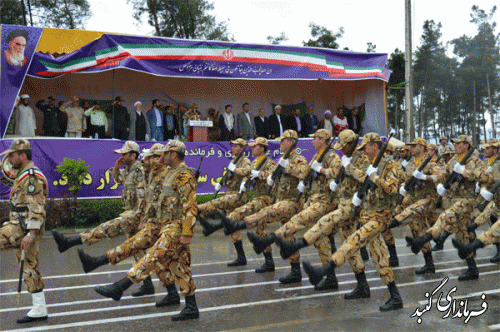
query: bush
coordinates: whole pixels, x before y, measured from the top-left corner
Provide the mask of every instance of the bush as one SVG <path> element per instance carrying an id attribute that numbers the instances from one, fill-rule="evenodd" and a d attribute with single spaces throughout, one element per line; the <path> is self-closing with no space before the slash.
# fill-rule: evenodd
<path id="1" fill-rule="evenodd" d="M 62 162 L 56 167 L 56 171 L 62 174 L 62 177 L 68 182 L 69 186 L 68 191 L 72 193 L 75 199 L 77 198 L 77 194 L 81 187 L 90 167 L 85 165 L 85 161 L 78 159 L 78 161 L 68 158 L 64 158 L 63 162 Z"/>
<path id="2" fill-rule="evenodd" d="M 91 227 L 113 219 L 119 216 L 123 211 L 122 204 L 120 199 L 101 199 L 97 200 L 80 200 L 78 209 L 72 215 L 73 222 L 75 227 Z"/>

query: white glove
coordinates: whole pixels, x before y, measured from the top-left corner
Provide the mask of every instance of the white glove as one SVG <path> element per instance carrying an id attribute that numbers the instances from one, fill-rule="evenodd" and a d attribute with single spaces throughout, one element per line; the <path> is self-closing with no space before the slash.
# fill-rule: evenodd
<path id="1" fill-rule="evenodd" d="M 480 194 L 485 200 L 490 201 L 491 201 L 493 197 L 493 193 L 492 193 L 486 189 L 484 188 L 483 187 L 480 191 Z"/>
<path id="2" fill-rule="evenodd" d="M 221 184 L 219 183 L 218 182 L 215 186 L 215 190 L 218 191 L 221 189 Z"/>
<path id="3" fill-rule="evenodd" d="M 486 173 L 490 173 L 492 169 L 491 165 L 490 167 L 489 165 L 487 169 L 486 168 Z"/>
<path id="4" fill-rule="evenodd" d="M 352 198 L 352 201 L 353 205 L 357 207 L 361 205 L 362 204 L 362 200 L 358 198 L 358 193 L 356 192 Z"/>
<path id="5" fill-rule="evenodd" d="M 254 179 L 258 177 L 260 172 L 261 171 L 256 170 L 252 170 L 251 173 L 251 179 Z"/>
<path id="6" fill-rule="evenodd" d="M 241 183 L 240 188 L 240 192 L 242 192 L 246 191 L 245 185 L 246 183 L 245 181 Z"/>
<path id="7" fill-rule="evenodd" d="M 279 162 L 277 163 L 280 165 L 284 168 L 286 168 L 286 167 L 288 164 L 289 163 L 287 159 L 280 158 Z"/>
<path id="8" fill-rule="evenodd" d="M 461 165 L 460 163 L 456 163 L 454 166 L 453 171 L 461 175 L 463 175 L 464 172 L 466 167 L 465 165 Z"/>
<path id="9" fill-rule="evenodd" d="M 406 197 L 407 193 L 407 192 L 404 187 L 404 185 L 402 185 L 399 190 L 400 195 L 404 197 Z"/>
<path id="10" fill-rule="evenodd" d="M 236 170 L 236 166 L 235 164 L 231 162 L 227 167 L 228 170 L 232 172 L 234 172 L 235 168 Z"/>
<path id="11" fill-rule="evenodd" d="M 345 168 L 351 163 L 352 157 L 347 157 L 347 155 L 343 155 L 341 158 L 341 163 L 344 168 Z"/>
<path id="12" fill-rule="evenodd" d="M 442 197 L 444 197 L 447 191 L 445 188 L 442 184 L 438 184 L 436 188 L 437 189 L 437 193 Z"/>
<path id="13" fill-rule="evenodd" d="M 419 180 L 425 181 L 427 180 L 427 176 L 417 169 L 417 170 L 414 171 L 412 175 L 414 175 L 412 176 Z"/>
<path id="14" fill-rule="evenodd" d="M 338 186 L 335 181 L 336 180 L 332 180 L 329 185 L 330 190 L 333 192 L 335 192 Z"/>
<path id="15" fill-rule="evenodd" d="M 481 187 L 479 182 L 476 182 L 475 191 L 476 194 L 479 194 L 481 190 Z"/>
<path id="16" fill-rule="evenodd" d="M 408 162 L 410 161 L 404 160 L 401 162 L 401 165 L 403 168 L 407 168 L 405 167 L 410 163 Z"/>
<path id="17" fill-rule="evenodd" d="M 304 193 L 305 189 L 305 185 L 303 181 L 301 180 L 298 185 L 297 188 L 299 192 Z"/>
<path id="18" fill-rule="evenodd" d="M 370 165 L 366 171 L 367 176 L 370 177 L 371 175 L 372 174 L 377 172 L 378 170 L 378 168 L 376 168 L 371 165 Z"/>
<path id="19" fill-rule="evenodd" d="M 269 186 L 273 186 L 274 182 L 272 179 L 272 175 L 269 175 L 266 180 L 266 181 L 268 185 Z"/>
<path id="20" fill-rule="evenodd" d="M 315 160 L 312 164 L 311 167 L 312 169 L 318 173 L 320 173 L 321 169 L 323 168 L 322 165 L 322 164 Z"/>

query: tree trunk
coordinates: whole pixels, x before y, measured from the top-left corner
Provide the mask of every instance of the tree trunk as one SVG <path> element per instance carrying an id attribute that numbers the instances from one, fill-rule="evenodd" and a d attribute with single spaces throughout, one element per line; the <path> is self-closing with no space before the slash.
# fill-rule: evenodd
<path id="1" fill-rule="evenodd" d="M 153 18 L 156 34 L 157 36 L 161 36 L 158 20 L 157 12 L 156 7 L 156 0 L 148 0 L 148 6 L 150 10 L 150 14 L 154 17 Z"/>

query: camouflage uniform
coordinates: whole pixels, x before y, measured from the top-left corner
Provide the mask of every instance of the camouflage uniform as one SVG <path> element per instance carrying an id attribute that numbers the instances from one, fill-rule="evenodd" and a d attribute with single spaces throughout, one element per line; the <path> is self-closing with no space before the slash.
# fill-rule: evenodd
<path id="1" fill-rule="evenodd" d="M 477 239 L 485 246 L 490 245 L 488 244 L 496 243 L 500 242 L 500 221 L 497 221 L 485 232 L 479 236 L 478 237 Z"/>
<path id="2" fill-rule="evenodd" d="M 493 214 L 499 215 L 498 207 L 500 203 L 500 196 L 497 192 L 493 197 L 492 201 L 488 203 L 482 213 L 481 213 L 475 218 L 474 222 L 479 226 L 483 224 L 487 221 L 490 221 L 490 216 Z M 492 175 L 490 183 L 485 183 L 482 185 L 488 187 L 493 184 L 500 180 L 500 161 L 493 162 L 496 157 L 494 157 L 490 160 L 484 160 L 484 164 L 486 171 Z"/>

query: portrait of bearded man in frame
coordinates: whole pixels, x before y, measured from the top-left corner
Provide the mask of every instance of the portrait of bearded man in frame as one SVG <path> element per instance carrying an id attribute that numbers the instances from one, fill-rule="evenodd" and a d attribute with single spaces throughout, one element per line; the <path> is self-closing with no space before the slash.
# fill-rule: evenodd
<path id="1" fill-rule="evenodd" d="M 24 30 L 15 30 L 10 32 L 6 40 L 9 45 L 9 49 L 4 52 L 4 57 L 8 63 L 14 66 L 23 66 L 28 62 L 28 58 L 24 54 L 25 49 L 28 38 L 28 32 Z"/>

